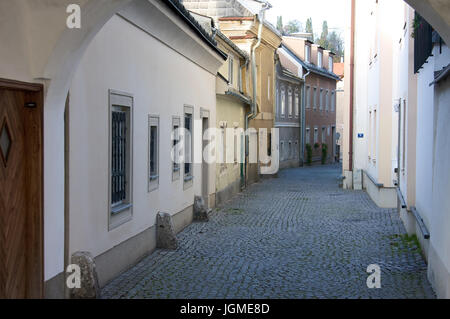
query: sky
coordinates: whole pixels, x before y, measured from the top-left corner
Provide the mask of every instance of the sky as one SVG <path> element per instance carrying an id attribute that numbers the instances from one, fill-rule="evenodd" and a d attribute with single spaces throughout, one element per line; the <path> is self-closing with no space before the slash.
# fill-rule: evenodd
<path id="1" fill-rule="evenodd" d="M 322 24 L 324 20 L 328 21 L 329 32 L 335 31 L 344 36 L 346 13 L 342 6 L 344 1 L 340 0 L 269 0 L 273 7 L 266 12 L 266 19 L 276 27 L 277 16 L 283 16 L 283 24 L 286 25 L 291 20 L 297 19 L 302 22 L 303 28 L 305 28 L 307 18 L 311 17 L 313 22 L 313 30 L 319 37 L 322 29 Z"/>

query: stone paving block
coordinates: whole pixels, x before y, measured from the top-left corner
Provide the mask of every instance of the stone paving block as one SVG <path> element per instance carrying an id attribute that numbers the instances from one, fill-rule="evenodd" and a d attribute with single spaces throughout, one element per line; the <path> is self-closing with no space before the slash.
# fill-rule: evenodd
<path id="1" fill-rule="evenodd" d="M 222 207 L 211 212 L 208 223 L 193 223 L 177 235 L 179 246 L 176 251 L 158 250 L 103 288 L 102 293 L 103 298 L 131 298 L 137 295 L 147 298 L 302 298 L 436 298 L 426 276 L 427 267 L 417 248 L 400 239 L 406 232 L 396 210 L 378 208 L 363 191 L 340 190 L 336 176 L 340 175 L 338 166 L 304 167 L 280 171 L 278 179 L 270 179 L 252 185 L 229 201 Z M 381 268 L 381 289 L 369 289 L 366 284 L 367 276 L 366 269 L 369 264 L 378 264 Z"/>

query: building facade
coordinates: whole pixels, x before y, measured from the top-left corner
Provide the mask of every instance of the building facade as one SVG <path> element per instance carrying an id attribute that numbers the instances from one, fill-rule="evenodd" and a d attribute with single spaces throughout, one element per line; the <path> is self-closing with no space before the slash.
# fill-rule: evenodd
<path id="1" fill-rule="evenodd" d="M 276 100 L 277 100 L 275 116 L 275 126 L 279 131 L 279 165 L 280 169 L 284 168 L 297 167 L 301 165 L 303 161 L 301 150 L 302 128 L 302 108 L 303 80 L 283 66 L 281 60 L 277 65 Z"/>
<path id="2" fill-rule="evenodd" d="M 397 208 L 408 233 L 417 237 L 422 253 L 428 264 L 428 277 L 439 298 L 450 298 L 450 261 L 448 253 L 450 244 L 447 228 L 450 220 L 450 204 L 448 200 L 450 167 L 448 163 L 450 131 L 447 124 L 450 87 L 448 80 L 450 57 L 450 50 L 435 29 L 411 7 L 402 1 L 384 1 L 353 2 L 353 25 L 348 34 L 354 33 L 354 49 L 346 49 L 345 74 L 352 74 L 352 55 L 354 60 L 354 77 L 345 78 L 345 108 L 349 102 L 355 110 L 349 109 L 349 117 L 344 118 L 344 133 L 354 131 L 344 142 L 344 187 L 358 189 L 364 188 L 379 207 Z"/>
<path id="3" fill-rule="evenodd" d="M 341 81 L 337 82 L 336 89 L 336 130 L 337 134 L 336 139 L 336 161 L 342 164 L 343 158 L 343 149 L 344 127 L 344 118 L 345 102 L 344 95 L 345 91 L 344 80 L 345 75 L 344 72 L 344 63 L 342 62 L 340 63 L 334 63 L 334 73 L 340 77 Z"/>
<path id="4" fill-rule="evenodd" d="M 95 260 L 99 283 L 103 285 L 156 247 L 156 215 L 161 212 L 169 214 L 176 233 L 192 222 L 194 196 L 204 196 L 214 205 L 215 181 L 215 167 L 202 160 L 202 133 L 209 126 L 216 126 L 216 73 L 227 57 L 216 44 L 177 1 L 137 0 L 132 1 L 84 2 L 81 9 L 91 13 L 82 20 L 84 27 L 78 30 L 67 29 L 66 0 L 51 7 L 33 1 L 14 4 L 2 12 L 14 12 L 34 23 L 31 31 L 24 26 L 9 25 L 8 36 L 2 27 L 1 36 L 18 41 L 7 49 L 2 47 L 2 60 L 7 57 L 7 70 L 1 62 L 1 77 L 0 94 L 2 106 L 5 94 L 18 100 L 22 107 L 17 109 L 15 101 L 6 113 L 2 112 L 2 177 L 2 187 L 17 195 L 23 203 L 33 203 L 32 207 L 18 206 L 11 201 L 4 211 L 15 212 L 16 216 L 33 216 L 33 221 L 22 218 L 8 221 L 7 227 L 16 230 L 14 235 L 21 239 L 5 238 L 18 246 L 7 250 L 9 262 L 1 265 L 7 284 L 0 283 L 0 297 L 40 297 L 55 298 L 67 296 L 65 282 L 66 268 L 75 252 L 88 251 Z M 39 37 L 39 44 L 35 44 L 31 61 L 20 43 L 34 30 L 48 30 Z M 17 110 L 23 111 L 24 99 L 28 103 L 26 119 L 30 124 L 8 119 L 17 118 Z M 174 143 L 179 144 L 183 137 L 185 147 L 179 152 L 180 161 L 175 161 L 171 154 Z M 190 134 L 171 136 L 174 128 L 185 128 Z M 17 170 L 33 172 L 31 176 L 17 177 Z M 34 153 L 22 152 L 27 142 Z M 12 162 L 31 166 L 23 170 Z M 34 16 L 36 11 L 45 13 L 45 18 Z M 31 130 L 21 130 L 19 125 L 27 125 Z M 7 266 L 21 264 L 21 268 Z"/>
<path id="5" fill-rule="evenodd" d="M 251 103 L 251 98 L 244 94 L 244 90 L 243 85 L 246 80 L 243 76 L 250 73 L 244 71 L 248 66 L 249 60 L 249 56 L 239 48 L 221 32 L 217 31 L 215 39 L 218 43 L 218 48 L 227 54 L 228 58 L 219 70 L 216 82 L 216 149 L 219 157 L 216 161 L 216 205 L 220 205 L 242 189 L 245 185 L 245 117 L 249 110 Z"/>
<path id="6" fill-rule="evenodd" d="M 340 79 L 337 75 L 333 73 L 333 53 L 314 44 L 307 39 L 289 36 L 284 36 L 283 41 L 284 49 L 289 58 L 293 59 L 301 63 L 306 71 L 304 76 L 305 80 L 305 92 L 304 96 L 305 112 L 304 155 L 305 161 L 308 164 L 320 162 L 325 163 L 331 163 L 335 161 L 336 147 L 336 84 Z"/>

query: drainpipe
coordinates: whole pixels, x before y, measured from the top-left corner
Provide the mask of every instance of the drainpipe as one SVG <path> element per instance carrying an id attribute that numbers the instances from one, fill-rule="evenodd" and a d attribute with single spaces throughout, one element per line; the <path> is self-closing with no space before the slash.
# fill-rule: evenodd
<path id="1" fill-rule="evenodd" d="M 351 0 L 351 32 L 350 65 L 350 104 L 349 117 L 350 115 L 349 124 L 349 171 L 353 172 L 353 144 L 354 116 L 354 73 L 354 56 L 355 34 L 355 0 Z"/>
<path id="2" fill-rule="evenodd" d="M 305 140 L 304 131 L 305 133 L 306 117 L 306 87 L 306 79 L 307 77 L 310 73 L 309 69 L 308 72 L 302 77 L 303 81 L 302 93 L 302 97 L 301 118 L 301 125 L 300 130 L 301 142 L 300 153 L 300 157 L 302 160 L 303 166 L 304 164 L 304 158 Z"/>
<path id="3" fill-rule="evenodd" d="M 251 54 L 252 81 L 253 88 L 253 96 L 252 101 L 251 108 L 250 112 L 246 114 L 245 123 L 246 132 L 249 126 L 249 121 L 255 118 L 258 114 L 257 97 L 256 58 L 256 49 L 260 46 L 262 39 L 262 34 L 265 12 L 267 10 L 271 8 L 271 4 L 265 1 L 254 0 L 263 4 L 263 5 L 257 16 L 259 23 L 257 38 L 257 43 L 252 47 Z M 247 159 L 249 151 L 249 138 L 250 137 L 246 136 L 246 166 L 246 186 L 247 184 Z"/>

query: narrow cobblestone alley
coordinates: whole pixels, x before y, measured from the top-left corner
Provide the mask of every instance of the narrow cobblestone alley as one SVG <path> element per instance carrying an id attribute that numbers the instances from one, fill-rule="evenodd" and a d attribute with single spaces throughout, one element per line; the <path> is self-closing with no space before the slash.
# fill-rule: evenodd
<path id="1" fill-rule="evenodd" d="M 405 230 L 395 210 L 378 208 L 363 191 L 342 190 L 338 186 L 339 169 L 336 165 L 282 170 L 278 178 L 270 179 L 253 185 L 220 208 L 214 211 L 208 223 L 193 223 L 178 235 L 180 247 L 175 251 L 157 250 L 107 285 L 102 292 L 103 298 L 430 298 L 435 297 L 426 277 L 426 266 L 416 245 L 405 236 Z M 381 289 L 368 289 L 366 283 L 369 274 L 365 271 L 370 264 L 378 264 L 381 268 Z"/>

